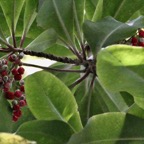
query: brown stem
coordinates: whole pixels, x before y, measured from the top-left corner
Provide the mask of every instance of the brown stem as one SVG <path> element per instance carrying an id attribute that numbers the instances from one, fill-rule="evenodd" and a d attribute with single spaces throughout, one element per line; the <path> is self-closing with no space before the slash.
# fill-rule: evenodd
<path id="1" fill-rule="evenodd" d="M 73 83 L 69 86 L 69 88 L 73 88 L 74 87 L 78 84 L 82 82 L 86 77 L 87 79 L 87 77 L 90 73 L 89 68 L 84 75 L 80 78 L 78 79 Z"/>
<path id="2" fill-rule="evenodd" d="M 59 62 L 72 64 L 79 65 L 83 65 L 84 63 L 77 59 L 73 59 L 65 57 L 61 57 L 55 56 L 51 54 L 47 54 L 42 52 L 36 52 L 27 50 L 17 49 L 18 52 L 22 52 L 26 55 L 28 55 L 40 57 L 52 60 Z"/>

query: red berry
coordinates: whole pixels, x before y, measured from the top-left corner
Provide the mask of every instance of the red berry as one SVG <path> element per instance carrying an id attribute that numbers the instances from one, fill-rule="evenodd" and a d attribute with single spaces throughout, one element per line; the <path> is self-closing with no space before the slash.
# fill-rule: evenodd
<path id="1" fill-rule="evenodd" d="M 9 56 L 8 59 L 10 62 L 13 62 L 17 60 L 17 56 L 14 54 L 13 54 Z"/>
<path id="2" fill-rule="evenodd" d="M 26 101 L 24 100 L 20 100 L 19 103 L 20 106 L 22 107 L 26 105 Z"/>
<path id="3" fill-rule="evenodd" d="M 137 43 L 138 41 L 139 40 L 135 37 L 132 37 L 131 40 L 132 45 L 133 43 Z"/>
<path id="4" fill-rule="evenodd" d="M 5 92 L 8 92 L 9 90 L 9 88 L 3 88 L 4 93 Z"/>
<path id="5" fill-rule="evenodd" d="M 17 75 L 18 73 L 17 69 L 15 68 L 13 69 L 11 70 L 13 71 L 11 71 L 13 75 Z"/>
<path id="6" fill-rule="evenodd" d="M 5 97 L 10 100 L 13 100 L 15 97 L 13 92 L 7 91 L 5 93 Z"/>
<path id="7" fill-rule="evenodd" d="M 14 105 L 13 106 L 13 110 L 15 110 L 16 111 L 20 109 L 20 105 L 18 104 Z"/>
<path id="8" fill-rule="evenodd" d="M 18 117 L 14 115 L 13 114 L 12 120 L 15 122 L 18 120 Z"/>
<path id="9" fill-rule="evenodd" d="M 19 98 L 20 97 L 22 96 L 22 92 L 20 90 L 16 90 L 14 93 L 15 97 Z"/>
<path id="10" fill-rule="evenodd" d="M 4 84 L 4 88 L 6 88 L 10 89 L 11 84 L 12 83 L 8 82 Z"/>
<path id="11" fill-rule="evenodd" d="M 25 69 L 23 67 L 19 67 L 18 70 L 19 74 L 24 74 Z"/>
<path id="12" fill-rule="evenodd" d="M 2 76 L 6 76 L 7 75 L 7 71 L 5 70 L 1 72 L 1 74 Z"/>
<path id="13" fill-rule="evenodd" d="M 25 89 L 23 85 L 21 87 L 20 85 L 20 90 L 23 92 L 25 92 Z"/>
<path id="14" fill-rule="evenodd" d="M 144 42 L 139 42 L 139 44 L 137 45 L 144 47 Z"/>
<path id="15" fill-rule="evenodd" d="M 140 37 L 144 37 L 144 30 L 139 30 L 139 35 Z"/>
<path id="16" fill-rule="evenodd" d="M 17 117 L 19 117 L 23 114 L 22 113 L 20 109 L 18 110 L 13 112 L 13 115 Z"/>
<path id="17" fill-rule="evenodd" d="M 22 79 L 22 75 L 20 74 L 16 74 L 15 76 L 14 74 L 14 79 L 18 81 Z"/>

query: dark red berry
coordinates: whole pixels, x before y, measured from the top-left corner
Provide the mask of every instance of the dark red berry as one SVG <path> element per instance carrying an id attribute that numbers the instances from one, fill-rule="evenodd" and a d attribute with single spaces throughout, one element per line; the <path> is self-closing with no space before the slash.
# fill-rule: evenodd
<path id="1" fill-rule="evenodd" d="M 13 115 L 17 117 L 19 117 L 23 114 L 22 113 L 20 109 L 18 110 L 13 112 Z"/>
<path id="2" fill-rule="evenodd" d="M 16 74 L 15 76 L 14 74 L 14 79 L 18 81 L 22 79 L 22 75 L 20 74 Z"/>
<path id="3" fill-rule="evenodd" d="M 139 35 L 140 37 L 144 37 L 144 30 L 139 30 Z"/>
<path id="4" fill-rule="evenodd" d="M 11 70 L 13 71 L 11 71 L 13 75 L 17 75 L 18 73 L 17 69 L 15 68 L 13 69 Z"/>
<path id="5" fill-rule="evenodd" d="M 137 45 L 144 47 L 144 42 L 139 42 L 139 44 Z"/>
<path id="6" fill-rule="evenodd" d="M 13 62 L 17 60 L 17 56 L 14 54 L 13 54 L 9 56 L 8 59 L 10 62 Z"/>
<path id="7" fill-rule="evenodd" d="M 4 93 L 5 92 L 8 92 L 9 90 L 9 88 L 3 88 Z"/>
<path id="8" fill-rule="evenodd" d="M 7 91 L 6 90 L 5 95 L 6 99 L 13 100 L 15 97 L 13 92 Z"/>
<path id="9" fill-rule="evenodd" d="M 7 75 L 7 71 L 5 70 L 1 72 L 1 74 L 2 76 L 6 76 Z"/>
<path id="10" fill-rule="evenodd" d="M 25 89 L 23 85 L 21 87 L 20 85 L 20 90 L 23 92 L 25 92 Z"/>
<path id="11" fill-rule="evenodd" d="M 22 92 L 20 90 L 16 90 L 14 93 L 15 97 L 19 98 L 20 97 L 22 96 Z"/>
<path id="12" fill-rule="evenodd" d="M 12 120 L 15 122 L 18 120 L 18 117 L 14 115 L 13 114 Z"/>
<path id="13" fill-rule="evenodd" d="M 25 69 L 23 67 L 19 67 L 18 70 L 19 74 L 24 74 Z"/>
<path id="14" fill-rule="evenodd" d="M 16 111 L 20 109 L 20 105 L 18 104 L 14 105 L 13 106 L 13 110 L 15 110 Z"/>
<path id="15" fill-rule="evenodd" d="M 139 42 L 137 41 L 139 40 L 135 37 L 132 37 L 131 40 L 132 44 L 135 43 Z"/>
<path id="16" fill-rule="evenodd" d="M 26 101 L 24 100 L 20 100 L 19 103 L 20 106 L 22 107 L 26 105 Z"/>

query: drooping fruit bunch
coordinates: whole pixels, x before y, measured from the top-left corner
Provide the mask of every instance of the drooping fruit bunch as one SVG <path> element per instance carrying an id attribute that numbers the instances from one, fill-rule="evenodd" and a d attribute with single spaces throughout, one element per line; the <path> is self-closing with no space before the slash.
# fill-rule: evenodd
<path id="1" fill-rule="evenodd" d="M 134 46 L 139 46 L 144 47 L 144 30 L 143 29 L 139 29 L 137 35 L 133 36 L 131 39 L 131 44 Z"/>
<path id="2" fill-rule="evenodd" d="M 22 66 L 21 59 L 23 58 L 24 54 L 22 53 L 14 53 L 16 54 L 11 54 L 7 57 L 3 59 L 0 60 L 0 88 L 2 91 L 6 99 L 10 102 L 12 110 L 12 117 L 13 121 L 17 121 L 22 114 L 21 107 L 25 106 L 26 105 L 26 101 L 24 87 L 24 80 L 22 79 L 22 75 L 23 75 L 25 70 L 24 69 Z"/>

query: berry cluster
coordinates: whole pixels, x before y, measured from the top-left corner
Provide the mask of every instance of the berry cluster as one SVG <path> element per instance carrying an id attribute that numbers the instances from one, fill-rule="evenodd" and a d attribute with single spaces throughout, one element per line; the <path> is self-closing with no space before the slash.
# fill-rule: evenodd
<path id="1" fill-rule="evenodd" d="M 21 64 L 21 59 L 23 58 L 24 54 L 22 53 L 18 53 L 16 54 L 11 54 L 7 57 L 1 60 L 0 61 L 0 88 L 4 94 L 5 98 L 10 102 L 12 109 L 12 117 L 13 121 L 17 121 L 22 114 L 21 110 L 21 106 L 22 107 L 26 105 L 26 101 L 24 87 L 24 80 L 22 80 L 22 75 L 23 75 L 25 70 L 24 69 Z"/>
<path id="2" fill-rule="evenodd" d="M 140 46 L 144 47 L 144 30 L 140 29 L 139 31 L 138 29 L 138 34 L 137 35 L 132 37 L 131 40 L 131 44 L 134 46 Z"/>

